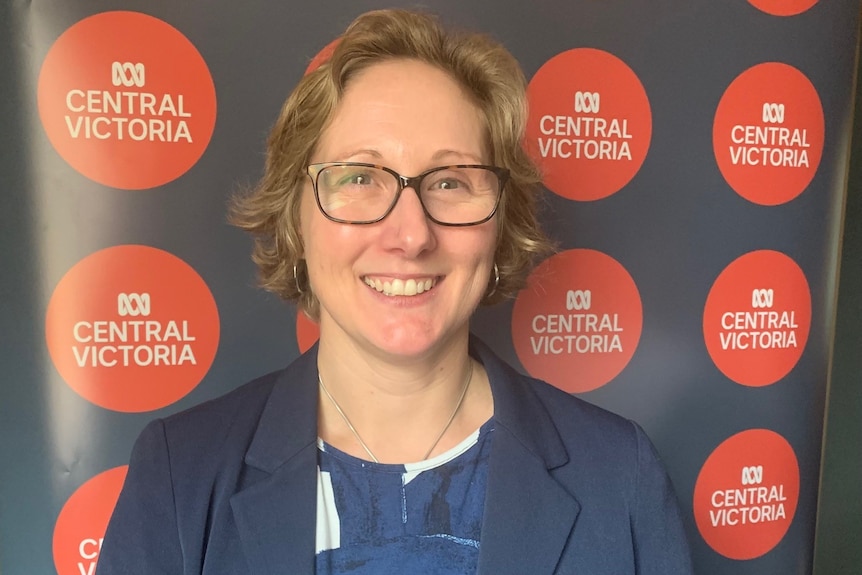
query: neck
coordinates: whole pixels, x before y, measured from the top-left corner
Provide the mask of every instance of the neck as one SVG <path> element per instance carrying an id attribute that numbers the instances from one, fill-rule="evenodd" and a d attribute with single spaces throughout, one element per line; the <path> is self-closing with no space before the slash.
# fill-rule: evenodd
<path id="1" fill-rule="evenodd" d="M 438 345 L 417 354 L 405 355 L 384 352 L 369 343 L 351 338 L 328 318 L 322 318 L 318 358 L 319 368 L 331 390 L 345 380 L 354 391 L 359 392 L 363 389 L 378 396 L 392 396 L 405 398 L 415 394 L 421 395 L 429 390 L 448 385 L 453 389 L 459 389 L 460 374 L 466 373 L 468 361 L 469 327 L 465 325 Z"/>
<path id="2" fill-rule="evenodd" d="M 319 433 L 324 440 L 345 452 L 366 459 L 370 458 L 361 443 L 365 443 L 379 461 L 401 463 L 422 460 L 433 444 L 432 457 L 455 445 L 491 416 L 493 409 L 487 379 L 483 369 L 469 358 L 467 351 L 467 330 L 461 340 L 436 353 L 416 358 L 388 358 L 366 352 L 353 345 L 334 345 L 338 338 L 327 338 L 322 328 L 317 367 L 327 390 L 363 441 L 358 441 L 328 396 L 322 393 L 319 404 Z"/>

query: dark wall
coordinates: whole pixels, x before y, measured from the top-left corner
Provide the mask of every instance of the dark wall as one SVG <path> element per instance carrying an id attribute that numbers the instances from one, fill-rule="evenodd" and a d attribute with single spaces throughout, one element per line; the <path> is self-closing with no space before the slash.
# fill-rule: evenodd
<path id="1" fill-rule="evenodd" d="M 857 72 L 855 113 L 845 217 L 838 297 L 835 343 L 829 392 L 818 521 L 815 552 L 815 575 L 862 574 L 862 106 L 860 84 L 861 73 Z"/>

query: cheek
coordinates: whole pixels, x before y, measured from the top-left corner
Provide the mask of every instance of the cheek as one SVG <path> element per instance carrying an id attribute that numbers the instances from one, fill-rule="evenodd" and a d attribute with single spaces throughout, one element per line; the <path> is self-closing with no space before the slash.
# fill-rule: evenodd
<path id="1" fill-rule="evenodd" d="M 332 222 L 326 219 L 317 209 L 316 205 L 312 205 L 309 211 L 303 211 L 302 226 L 304 241 L 306 263 L 313 280 L 319 285 L 323 282 L 331 282 L 339 276 L 352 274 L 352 265 L 362 248 L 363 243 L 359 235 L 363 230 L 354 226 L 345 225 Z"/>
<path id="2" fill-rule="evenodd" d="M 489 268 L 493 266 L 495 257 L 499 233 L 499 229 L 496 217 L 478 227 L 476 240 L 477 248 L 477 258 L 482 264 L 486 264 Z"/>
<path id="3" fill-rule="evenodd" d="M 300 205 L 300 216 L 299 220 L 300 226 L 300 233 L 305 251 L 308 249 L 309 241 L 312 235 L 311 224 L 317 210 L 313 194 L 310 189 L 305 189 L 302 194 Z"/>
<path id="4" fill-rule="evenodd" d="M 304 248 L 304 257 L 313 261 L 313 265 L 320 267 L 327 258 L 327 255 L 333 253 L 332 243 L 336 238 L 337 231 L 332 229 L 334 224 L 328 221 L 319 211 L 312 193 L 310 189 L 304 192 L 301 205 L 301 230 Z"/>
<path id="5" fill-rule="evenodd" d="M 488 283 L 488 278 L 492 275 L 496 248 L 496 224 L 489 222 L 475 229 L 470 237 L 464 237 L 453 240 L 453 248 L 460 256 L 468 285 L 472 285 L 475 290 L 483 291 Z"/>

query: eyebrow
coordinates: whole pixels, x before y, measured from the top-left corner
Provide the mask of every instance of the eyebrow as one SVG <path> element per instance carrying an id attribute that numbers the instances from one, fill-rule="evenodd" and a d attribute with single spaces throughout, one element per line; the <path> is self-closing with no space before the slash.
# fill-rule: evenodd
<path id="1" fill-rule="evenodd" d="M 357 149 L 344 154 L 338 156 L 339 160 L 337 161 L 350 161 L 347 159 L 354 158 L 357 156 L 371 156 L 378 159 L 382 159 L 382 155 L 377 151 L 373 149 Z"/>
<path id="2" fill-rule="evenodd" d="M 481 157 L 470 153 L 453 150 L 438 150 L 432 157 L 433 161 L 443 160 L 443 159 L 454 156 L 457 159 L 465 159 L 474 163 L 481 164 L 483 161 Z"/>
<path id="3" fill-rule="evenodd" d="M 439 162 L 448 160 L 456 162 L 466 163 L 483 164 L 483 157 L 467 152 L 448 149 L 442 149 L 434 153 L 431 158 L 431 162 Z M 347 153 L 339 155 L 338 161 L 347 161 L 358 156 L 369 156 L 377 160 L 382 161 L 383 157 L 381 153 L 374 149 L 368 149 L 364 148 L 362 149 L 352 150 Z"/>

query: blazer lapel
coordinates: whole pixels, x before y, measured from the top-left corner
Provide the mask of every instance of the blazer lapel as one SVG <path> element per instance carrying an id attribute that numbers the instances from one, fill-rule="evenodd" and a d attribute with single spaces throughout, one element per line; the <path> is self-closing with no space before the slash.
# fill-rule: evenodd
<path id="1" fill-rule="evenodd" d="M 245 458 L 246 472 L 242 489 L 231 497 L 231 507 L 245 554 L 252 573 L 263 575 L 289 574 L 314 574 L 316 509 L 317 427 L 317 356 L 316 348 L 292 364 L 277 381 L 261 416 L 257 431 Z"/>
<path id="2" fill-rule="evenodd" d="M 526 573 L 541 575 L 553 573 L 576 521 L 581 506 L 553 477 L 551 471 L 568 462 L 568 455 L 545 408 L 519 374 L 498 359 L 484 344 L 473 338 L 470 353 L 481 360 L 488 372 L 494 399 L 496 426 L 487 486 L 478 571 L 479 575 L 498 575 L 506 573 Z M 317 412 L 317 355 L 315 347 L 291 365 L 277 381 L 261 416 L 257 432 L 245 457 L 246 471 L 242 488 L 230 498 L 233 514 L 251 572 L 257 575 L 313 575 L 314 569 L 316 524 Z"/>
<path id="3" fill-rule="evenodd" d="M 516 380 L 524 378 L 501 361 L 482 343 L 473 338 L 471 345 L 473 354 L 483 362 L 490 379 L 494 399 L 495 427 L 485 502 L 478 571 L 479 575 L 498 575 L 508 573 L 553 574 L 580 512 L 579 502 L 554 479 L 552 470 L 568 463 L 568 455 L 547 411 L 526 382 Z"/>
<path id="4" fill-rule="evenodd" d="M 532 575 L 553 574 L 574 525 L 581 505 L 552 478 L 543 464 L 525 450 L 507 430 L 497 428 L 495 434 L 491 457 L 480 548 L 478 574 L 483 575 L 498 575 L 508 573 L 528 573 Z"/>

